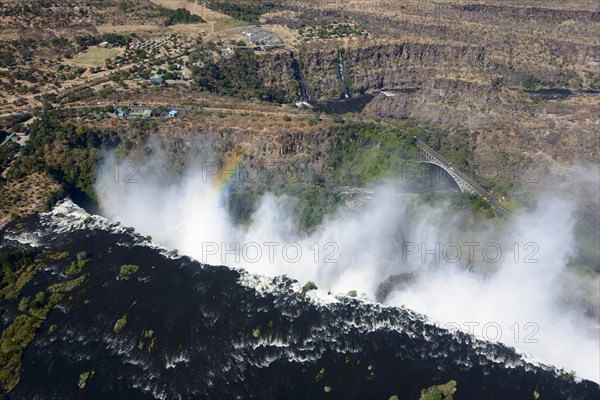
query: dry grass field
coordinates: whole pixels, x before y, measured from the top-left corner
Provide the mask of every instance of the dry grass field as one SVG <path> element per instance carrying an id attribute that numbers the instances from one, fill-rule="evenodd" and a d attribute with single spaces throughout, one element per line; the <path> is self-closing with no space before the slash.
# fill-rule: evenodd
<path id="1" fill-rule="evenodd" d="M 20 215 L 20 216 L 29 215 L 43 210 L 45 202 L 48 197 L 51 193 L 59 188 L 59 184 L 50 177 L 39 173 L 33 173 L 18 181 L 11 181 L 10 184 L 5 184 L 0 192 L 0 203 L 2 206 L 0 209 L 0 228 L 8 222 L 15 216 Z"/>
<path id="2" fill-rule="evenodd" d="M 92 46 L 86 51 L 73 58 L 72 63 L 76 65 L 90 66 L 94 67 L 103 65 L 106 60 L 114 57 L 120 54 L 124 50 L 113 48 L 104 48 L 96 46 Z"/>

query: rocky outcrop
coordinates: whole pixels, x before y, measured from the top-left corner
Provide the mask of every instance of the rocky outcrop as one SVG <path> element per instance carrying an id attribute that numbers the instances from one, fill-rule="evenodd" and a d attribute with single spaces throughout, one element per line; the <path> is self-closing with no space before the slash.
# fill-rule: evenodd
<path id="1" fill-rule="evenodd" d="M 340 97 L 343 89 L 338 71 L 339 55 L 341 50 L 344 54 L 343 60 L 346 73 L 346 79 L 351 93 L 357 94 L 384 88 L 389 89 L 398 89 L 421 84 L 437 69 L 460 65 L 482 64 L 485 59 L 485 48 L 478 46 L 454 46 L 436 45 L 409 42 L 393 44 L 383 44 L 364 47 L 352 47 L 344 49 L 330 48 L 305 48 L 299 57 L 302 70 L 315 97 L 320 99 Z"/>
<path id="2" fill-rule="evenodd" d="M 562 22 L 572 20 L 591 22 L 600 22 L 600 11 L 536 7 L 510 5 L 488 4 L 474 3 L 472 4 L 449 4 L 445 6 L 447 10 L 455 10 L 462 13 L 470 13 L 473 18 L 497 18 L 501 16 L 505 18 L 512 18 L 517 20 L 526 21 L 531 19 L 552 22 Z"/>
<path id="3" fill-rule="evenodd" d="M 300 83 L 296 76 L 297 68 L 295 64 L 296 62 L 292 54 L 280 53 L 275 53 L 271 55 L 261 55 L 256 58 L 258 69 L 258 73 L 261 81 L 264 86 L 277 90 L 283 93 L 284 97 L 291 100 L 301 97 L 301 90 Z"/>
<path id="4" fill-rule="evenodd" d="M 480 46 L 453 46 L 407 42 L 392 44 L 378 44 L 365 47 L 351 47 L 347 48 L 307 46 L 296 54 L 280 52 L 252 55 L 237 55 L 218 64 L 211 64 L 201 69 L 198 75 L 198 81 L 201 86 L 213 91 L 236 96 L 257 96 L 266 100 L 289 102 L 301 99 L 319 100 L 339 98 L 347 92 L 351 95 L 374 91 L 380 89 L 399 89 L 418 86 L 430 80 L 437 71 L 462 66 L 472 68 L 482 68 L 486 59 L 485 48 Z M 257 71 L 250 81 L 244 81 L 243 71 Z M 340 61 L 343 68 L 343 77 L 340 73 Z"/>

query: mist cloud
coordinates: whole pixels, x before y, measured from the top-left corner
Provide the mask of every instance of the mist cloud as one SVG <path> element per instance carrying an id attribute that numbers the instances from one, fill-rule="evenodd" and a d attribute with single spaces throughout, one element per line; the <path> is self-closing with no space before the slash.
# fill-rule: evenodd
<path id="1" fill-rule="evenodd" d="M 159 154 L 144 164 L 135 164 L 137 183 L 127 183 L 111 174 L 102 174 L 96 185 L 102 214 L 108 218 L 136 228 L 142 235 L 151 235 L 156 242 L 206 263 L 239 267 L 254 273 L 272 276 L 285 274 L 302 282 L 314 281 L 321 290 L 344 294 L 353 289 L 374 300 L 380 283 L 393 275 L 410 274 L 410 280 L 392 287 L 384 301 L 390 305 L 404 305 L 426 315 L 443 326 L 458 327 L 489 339 L 495 339 L 532 354 L 541 360 L 576 372 L 578 376 L 600 382 L 600 346 L 598 320 L 598 298 L 585 297 L 595 310 L 593 319 L 584 315 L 580 309 L 564 300 L 569 293 L 584 296 L 600 289 L 597 275 L 583 276 L 566 267 L 576 255 L 575 218 L 579 204 L 576 191 L 566 190 L 567 182 L 555 192 L 540 191 L 536 209 L 518 213 L 502 224 L 481 226 L 468 215 L 449 210 L 447 203 L 439 206 L 416 205 L 411 195 L 404 193 L 402 183 L 388 182 L 378 187 L 373 197 L 359 213 L 341 207 L 312 233 L 301 232 L 291 206 L 295 200 L 285 196 L 263 195 L 249 226 L 237 226 L 226 210 L 226 193 L 214 179 L 208 179 L 202 164 L 191 167 L 180 177 L 165 172 L 165 161 Z M 579 166 L 573 170 L 582 177 L 587 188 L 598 184 L 595 171 Z M 108 157 L 102 170 L 125 168 L 125 163 L 115 164 L 114 157 Z"/>

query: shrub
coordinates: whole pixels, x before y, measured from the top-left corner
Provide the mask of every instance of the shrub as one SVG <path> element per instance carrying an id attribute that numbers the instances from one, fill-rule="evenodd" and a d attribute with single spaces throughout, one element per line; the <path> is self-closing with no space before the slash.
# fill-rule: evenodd
<path id="1" fill-rule="evenodd" d="M 130 276 L 134 274 L 139 270 L 139 265 L 125 264 L 120 267 L 119 277 L 121 278 L 125 278 Z"/>
<path id="2" fill-rule="evenodd" d="M 114 326 L 114 331 L 116 334 L 120 333 L 127 323 L 127 321 L 126 316 L 124 316 L 119 319 L 116 322 Z"/>

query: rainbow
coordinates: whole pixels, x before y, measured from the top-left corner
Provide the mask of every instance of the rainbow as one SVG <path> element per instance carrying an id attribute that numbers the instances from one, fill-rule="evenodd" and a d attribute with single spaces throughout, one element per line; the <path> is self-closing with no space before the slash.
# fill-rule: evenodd
<path id="1" fill-rule="evenodd" d="M 226 157 L 222 166 L 215 176 L 214 184 L 216 200 L 218 201 L 222 201 L 224 195 L 235 180 L 237 178 L 239 178 L 239 172 L 242 166 L 242 158 L 246 151 L 235 151 L 234 149 L 232 156 Z"/>

